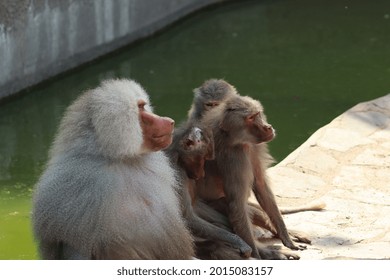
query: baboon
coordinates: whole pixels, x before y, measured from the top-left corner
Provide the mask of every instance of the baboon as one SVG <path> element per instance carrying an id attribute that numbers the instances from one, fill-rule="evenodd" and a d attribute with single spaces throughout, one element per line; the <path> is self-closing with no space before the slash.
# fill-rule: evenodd
<path id="1" fill-rule="evenodd" d="M 286 246 L 293 249 L 303 249 L 305 246 L 294 244 L 291 239 L 284 224 L 283 219 L 280 214 L 273 195 L 264 175 L 265 171 L 274 160 L 268 151 L 268 146 L 264 143 L 259 144 L 250 145 L 252 166 L 260 167 L 256 171 L 260 170 L 260 173 L 256 172 L 259 175 L 257 180 L 254 180 L 253 190 L 260 188 L 266 197 L 271 196 L 271 202 L 266 205 L 263 200 L 263 205 L 266 209 L 267 214 L 265 214 L 263 209 L 259 207 L 252 207 L 255 205 L 249 205 L 250 213 L 253 223 L 269 230 L 274 234 L 280 237 Z M 228 99 L 233 96 L 238 96 L 236 89 L 224 80 L 211 79 L 207 81 L 200 87 L 194 90 L 195 94 L 193 103 L 188 117 L 201 120 L 203 116 L 211 111 Z M 320 210 L 324 208 L 324 204 L 307 207 L 292 209 L 288 212 L 294 212 L 310 210 Z M 310 240 L 301 234 L 296 232 L 291 232 L 295 240 L 310 243 Z M 256 192 L 258 197 L 259 192 Z"/>
<path id="2" fill-rule="evenodd" d="M 171 118 L 156 116 L 152 110 L 147 93 L 139 84 L 131 80 L 120 79 L 103 81 L 100 86 L 81 95 L 66 111 L 51 149 L 47 166 L 36 187 L 34 194 L 32 219 L 35 236 L 39 244 L 40 253 L 43 259 L 189 259 L 194 256 L 193 239 L 183 219 L 179 200 L 176 189 L 178 183 L 168 158 L 162 150 L 171 145 L 174 122 Z"/>
<path id="3" fill-rule="evenodd" d="M 195 236 L 213 241 L 219 241 L 228 243 L 234 248 L 238 249 L 242 257 L 246 258 L 250 257 L 252 250 L 240 237 L 228 231 L 214 225 L 202 219 L 194 212 L 193 207 L 196 198 L 195 181 L 204 177 L 204 167 L 205 161 L 214 159 L 214 144 L 211 132 L 200 125 L 193 124 L 192 122 L 188 122 L 175 131 L 172 145 L 167 150 L 173 164 L 177 167 L 180 187 L 178 191 L 180 195 L 184 218 L 185 218 L 190 229 Z"/>
<path id="4" fill-rule="evenodd" d="M 205 160 L 210 160 L 214 159 L 214 151 L 213 138 L 211 132 L 199 124 L 195 124 L 187 123 L 175 131 L 173 142 L 167 151 L 179 172 L 179 177 L 182 183 L 179 192 L 181 197 L 184 216 L 195 238 L 196 257 L 203 259 L 247 259 L 251 254 L 251 248 L 240 238 L 236 235 L 232 233 L 226 217 L 217 212 L 206 204 L 204 204 L 196 199 L 195 181 L 204 177 L 204 166 Z M 271 249 L 262 246 L 257 243 L 257 247 L 260 251 L 261 257 L 267 259 L 298 259 L 299 257 L 291 252 Z M 207 219 L 221 226 L 221 218 L 224 222 L 226 227 L 218 227 L 199 217 L 194 211 L 192 205 L 194 204 L 198 205 L 202 203 L 201 210 L 206 212 Z"/>
<path id="5" fill-rule="evenodd" d="M 216 159 L 205 163 L 205 179 L 197 186 L 200 197 L 206 200 L 214 200 L 225 197 L 228 209 L 227 214 L 234 232 L 250 245 L 252 249 L 252 256 L 256 258 L 260 257 L 255 245 L 247 201 L 252 188 L 258 201 L 270 218 L 277 231 L 278 235 L 286 246 L 292 249 L 302 249 L 301 245 L 297 245 L 291 240 L 271 190 L 265 182 L 265 161 L 260 162 L 259 156 L 264 160 L 264 155 L 268 156 L 266 144 L 276 136 L 273 127 L 267 121 L 260 103 L 252 98 L 237 96 L 232 97 L 203 117 L 203 122 L 207 127 L 211 127 L 214 135 Z"/>
<path id="6" fill-rule="evenodd" d="M 194 89 L 194 97 L 192 105 L 188 113 L 188 117 L 190 121 L 201 121 L 205 114 L 218 106 L 222 103 L 229 97 L 238 95 L 237 91 L 232 85 L 225 81 L 221 79 L 211 79 L 206 81 L 198 88 Z"/>

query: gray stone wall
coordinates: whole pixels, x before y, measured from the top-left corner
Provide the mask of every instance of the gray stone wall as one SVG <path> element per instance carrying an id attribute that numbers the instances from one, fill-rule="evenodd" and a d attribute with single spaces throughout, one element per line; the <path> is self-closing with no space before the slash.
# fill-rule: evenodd
<path id="1" fill-rule="evenodd" d="M 224 0 L 0 0 L 0 99 L 95 58 L 130 43 L 135 40 L 149 35 L 157 30 L 197 9 Z"/>

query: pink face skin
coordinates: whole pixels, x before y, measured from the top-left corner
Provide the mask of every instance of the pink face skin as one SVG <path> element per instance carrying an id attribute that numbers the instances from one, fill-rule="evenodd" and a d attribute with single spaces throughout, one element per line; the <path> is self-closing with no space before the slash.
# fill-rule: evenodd
<path id="1" fill-rule="evenodd" d="M 172 142 L 173 133 L 175 121 L 170 118 L 166 117 L 161 117 L 153 113 L 149 112 L 144 109 L 145 103 L 144 101 L 140 100 L 138 104 L 140 118 L 140 122 L 144 137 L 143 148 L 148 151 L 156 151 L 164 149 L 169 146 Z"/>

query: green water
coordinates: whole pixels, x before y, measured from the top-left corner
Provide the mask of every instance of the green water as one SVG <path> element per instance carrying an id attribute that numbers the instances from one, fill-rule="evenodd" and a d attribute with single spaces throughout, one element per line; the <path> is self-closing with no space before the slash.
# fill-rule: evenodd
<path id="1" fill-rule="evenodd" d="M 237 87 L 240 93 L 253 96 L 263 103 L 269 120 L 277 130 L 278 136 L 271 144 L 271 153 L 280 161 L 309 137 L 316 130 L 355 104 L 382 96 L 390 92 L 390 1 L 386 0 L 283 0 L 277 1 L 239 1 L 211 8 L 188 17 L 155 36 L 38 86 L 20 96 L 0 105 L 0 259 L 36 259 L 37 255 L 31 232 L 29 217 L 32 188 L 42 171 L 47 158 L 47 152 L 65 108 L 84 90 L 98 85 L 99 81 L 113 77 L 128 77 L 138 80 L 149 92 L 157 113 L 170 116 L 178 122 L 184 119 L 192 100 L 192 90 L 208 78 L 224 78 Z"/>

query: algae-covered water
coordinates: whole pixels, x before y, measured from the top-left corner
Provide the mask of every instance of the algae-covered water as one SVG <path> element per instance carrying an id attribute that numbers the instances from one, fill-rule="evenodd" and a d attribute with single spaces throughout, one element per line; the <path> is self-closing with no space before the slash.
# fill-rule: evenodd
<path id="1" fill-rule="evenodd" d="M 184 119 L 192 100 L 192 90 L 208 78 L 223 78 L 235 85 L 240 93 L 259 99 L 264 105 L 269 122 L 276 128 L 278 136 L 270 145 L 271 153 L 280 161 L 303 142 L 316 130 L 355 104 L 390 93 L 390 0 L 368 0 L 277 0 L 271 1 L 239 1 L 216 6 L 191 15 L 156 35 L 38 86 L 0 105 L 0 259 L 34 259 L 38 258 L 31 231 L 30 216 L 32 190 L 44 167 L 49 147 L 65 108 L 84 90 L 97 86 L 101 80 L 114 77 L 123 77 L 135 79 L 143 85 L 149 93 L 157 113 L 169 116 L 179 122 Z"/>

